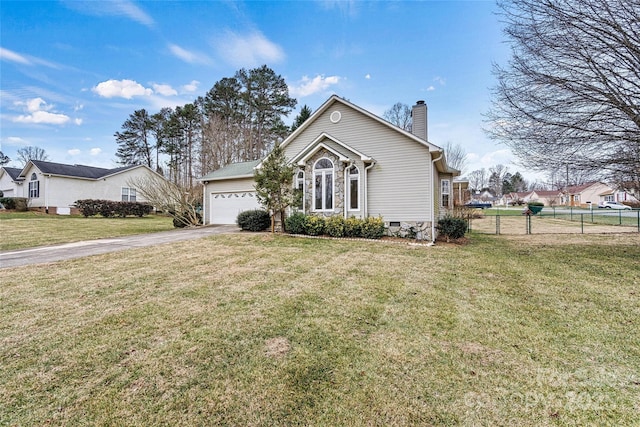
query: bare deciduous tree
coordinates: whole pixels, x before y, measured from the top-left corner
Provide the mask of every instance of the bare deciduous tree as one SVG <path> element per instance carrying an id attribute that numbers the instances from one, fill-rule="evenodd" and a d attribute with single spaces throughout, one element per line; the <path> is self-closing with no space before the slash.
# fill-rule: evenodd
<path id="1" fill-rule="evenodd" d="M 507 36 L 511 44 L 512 57 L 506 67 L 495 65 L 494 70 L 498 83 L 494 90 L 493 106 L 488 115 L 490 126 L 487 130 L 490 136 L 508 145 L 528 168 L 545 171 L 559 169 L 569 162 L 573 168 L 596 174 L 640 195 L 640 0 L 505 0 L 499 2 Z"/>
<path id="2" fill-rule="evenodd" d="M 459 144 L 454 144 L 449 141 L 444 145 L 444 150 L 447 162 L 447 165 L 451 167 L 460 171 L 463 176 L 466 165 L 467 154 L 463 147 Z"/>
<path id="3" fill-rule="evenodd" d="M 31 146 L 26 146 L 28 147 L 21 148 L 17 150 L 17 159 L 23 167 L 31 160 L 48 161 L 50 157 L 47 155 L 45 150 L 39 147 Z"/>
<path id="4" fill-rule="evenodd" d="M 174 224 L 181 226 L 195 226 L 200 224 L 200 217 L 197 207 L 202 203 L 202 187 L 185 188 L 158 175 L 148 175 L 148 176 L 132 178 L 126 183 L 131 187 L 136 189 L 138 193 L 149 203 L 157 209 L 167 212 L 174 217 Z"/>
<path id="5" fill-rule="evenodd" d="M 383 113 L 383 118 L 389 122 L 407 131 L 411 131 L 411 127 L 412 121 L 411 117 L 412 111 L 408 105 L 398 102 L 388 110 Z"/>

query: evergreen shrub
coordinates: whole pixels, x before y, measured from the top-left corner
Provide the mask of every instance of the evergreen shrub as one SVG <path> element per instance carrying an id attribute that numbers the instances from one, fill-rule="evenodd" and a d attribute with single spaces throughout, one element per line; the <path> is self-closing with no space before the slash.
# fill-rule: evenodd
<path id="1" fill-rule="evenodd" d="M 332 237 L 343 237 L 345 228 L 345 221 L 343 217 L 338 215 L 329 217 L 325 221 L 325 233 Z"/>
<path id="2" fill-rule="evenodd" d="M 385 232 L 385 227 L 383 219 L 380 217 L 368 217 L 362 222 L 361 231 L 361 237 L 369 239 L 379 239 L 384 236 Z"/>
<path id="3" fill-rule="evenodd" d="M 307 235 L 316 236 L 324 234 L 325 221 L 323 217 L 315 216 L 316 215 L 311 215 L 306 217 L 305 226 L 305 231 Z"/>
<path id="4" fill-rule="evenodd" d="M 305 234 L 306 215 L 300 212 L 296 212 L 290 216 L 285 219 L 285 225 L 287 233 L 296 234 Z"/>
<path id="5" fill-rule="evenodd" d="M 450 216 L 447 216 L 439 220 L 437 227 L 438 231 L 443 235 L 447 242 L 453 239 L 463 238 L 467 230 L 467 222 L 463 219 Z"/>
<path id="6" fill-rule="evenodd" d="M 254 232 L 266 230 L 271 224 L 271 219 L 269 213 L 264 210 L 258 209 L 241 212 L 237 217 L 237 223 L 239 227 L 243 230 L 248 231 L 254 231 Z"/>

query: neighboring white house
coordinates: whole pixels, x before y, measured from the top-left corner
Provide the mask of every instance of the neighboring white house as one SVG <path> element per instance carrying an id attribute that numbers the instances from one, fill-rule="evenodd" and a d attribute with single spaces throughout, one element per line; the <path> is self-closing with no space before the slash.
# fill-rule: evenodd
<path id="1" fill-rule="evenodd" d="M 413 124 L 411 133 L 402 129 L 352 103 L 333 95 L 281 144 L 286 156 L 297 168 L 293 184 L 302 190 L 304 197 L 301 205 L 297 209 L 305 213 L 325 216 L 340 215 L 347 217 L 382 217 L 390 230 L 414 226 L 423 239 L 434 238 L 437 219 L 454 205 L 453 179 L 460 172 L 447 166 L 443 149 L 427 141 L 427 105 L 421 100 L 412 109 Z M 255 194 L 254 169 L 260 167 L 260 161 L 228 165 L 199 179 L 204 184 L 203 217 L 206 224 L 234 224 L 239 211 L 260 207 Z"/>
<path id="2" fill-rule="evenodd" d="M 10 167 L 0 167 L 0 190 L 3 194 L 3 197 L 22 197 L 23 192 L 22 189 L 22 182 L 19 178 L 20 173 L 22 169 Z"/>
<path id="3" fill-rule="evenodd" d="M 138 195 L 136 189 L 131 187 L 129 183 L 132 179 L 158 174 L 146 166 L 140 165 L 108 169 L 82 165 L 72 165 L 41 161 L 30 160 L 20 172 L 17 179 L 14 197 L 24 197 L 28 199 L 29 208 L 36 208 L 52 214 L 67 214 L 71 213 L 77 200 L 86 199 L 98 199 L 120 201 L 142 201 Z"/>

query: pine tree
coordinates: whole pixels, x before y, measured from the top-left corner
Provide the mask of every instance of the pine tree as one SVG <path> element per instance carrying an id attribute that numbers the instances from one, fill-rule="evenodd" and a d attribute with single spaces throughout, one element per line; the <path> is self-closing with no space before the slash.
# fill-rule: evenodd
<path id="1" fill-rule="evenodd" d="M 295 169 L 295 165 L 289 165 L 283 150 L 278 144 L 261 164 L 259 169 L 256 170 L 254 176 L 256 182 L 255 186 L 258 200 L 263 207 L 270 213 L 273 233 L 275 226 L 275 217 L 278 213 L 281 222 L 283 231 L 285 231 L 285 209 L 296 201 L 296 195 L 293 186 L 293 180 Z"/>

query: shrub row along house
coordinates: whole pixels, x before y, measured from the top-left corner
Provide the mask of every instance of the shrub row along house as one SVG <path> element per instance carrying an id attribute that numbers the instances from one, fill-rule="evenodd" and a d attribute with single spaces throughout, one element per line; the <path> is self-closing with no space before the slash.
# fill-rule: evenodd
<path id="1" fill-rule="evenodd" d="M 287 138 L 281 144 L 288 161 L 297 167 L 293 183 L 303 194 L 300 205 L 290 208 L 294 211 L 323 216 L 341 215 L 345 217 L 383 217 L 386 226 L 392 233 L 411 228 L 423 239 L 434 239 L 437 219 L 453 207 L 452 180 L 460 171 L 448 167 L 443 149 L 429 142 L 427 138 L 427 105 L 419 100 L 412 110 L 412 132 L 406 131 L 352 103 L 334 95 L 330 98 Z M 205 224 L 233 224 L 241 211 L 260 208 L 255 192 L 254 169 L 261 167 L 259 161 L 231 164 L 199 179 L 204 184 L 203 217 Z"/>
<path id="2" fill-rule="evenodd" d="M 108 169 L 82 165 L 71 165 L 35 160 L 31 160 L 21 169 L 6 167 L 0 168 L 0 191 L 4 192 L 4 197 L 20 197 L 27 198 L 29 208 L 40 210 L 53 214 L 67 215 L 76 211 L 74 204 L 79 199 L 101 199 L 117 201 L 143 201 L 138 197 L 136 189 L 130 187 L 129 182 L 137 178 L 157 174 L 145 165 L 130 166 Z"/>

